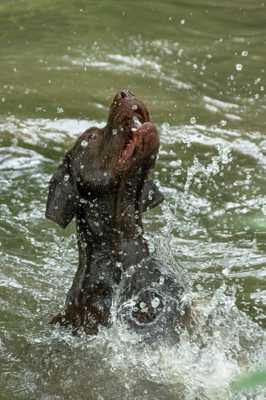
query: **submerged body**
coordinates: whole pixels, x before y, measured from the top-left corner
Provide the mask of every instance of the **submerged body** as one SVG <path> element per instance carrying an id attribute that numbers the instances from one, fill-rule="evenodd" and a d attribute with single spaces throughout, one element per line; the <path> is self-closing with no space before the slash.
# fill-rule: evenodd
<path id="1" fill-rule="evenodd" d="M 82 134 L 73 147 L 66 155 L 63 162 L 51 180 L 47 205 L 46 216 L 64 227 L 76 216 L 79 257 L 79 266 L 68 294 L 63 315 L 60 314 L 52 320 L 66 326 L 71 326 L 74 331 L 82 330 L 89 334 L 97 334 L 99 325 L 108 326 L 111 322 L 111 308 L 114 290 L 119 286 L 119 318 L 133 328 L 151 336 L 151 332 L 173 332 L 177 334 L 184 322 L 186 313 L 181 301 L 183 290 L 177 283 L 175 277 L 150 256 L 146 241 L 143 236 L 142 215 L 145 210 L 155 206 L 163 200 L 162 195 L 152 181 L 147 179 L 149 171 L 154 165 L 159 147 L 159 138 L 155 127 L 144 104 L 128 91 L 122 91 L 114 98 L 106 127 L 102 129 L 92 128 Z"/>

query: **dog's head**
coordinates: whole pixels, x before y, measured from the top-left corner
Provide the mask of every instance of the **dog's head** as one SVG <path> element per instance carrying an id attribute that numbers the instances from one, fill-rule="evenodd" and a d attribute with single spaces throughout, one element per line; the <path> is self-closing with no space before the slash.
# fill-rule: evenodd
<path id="1" fill-rule="evenodd" d="M 113 191 L 120 180 L 129 178 L 134 179 L 138 171 L 142 171 L 146 175 L 155 162 L 159 147 L 159 138 L 155 125 L 150 121 L 150 117 L 145 105 L 127 90 L 121 90 L 115 97 L 111 105 L 107 125 L 104 129 L 91 128 L 81 134 L 70 151 L 65 155 L 64 159 L 51 179 L 47 204 L 46 217 L 54 221 L 63 227 L 67 226 L 75 214 L 80 200 L 81 192 L 83 197 L 90 193 L 99 194 L 103 192 Z M 148 207 L 150 202 L 145 201 Z"/>
<path id="2" fill-rule="evenodd" d="M 151 122 L 149 113 L 143 102 L 138 99 L 128 90 L 124 89 L 116 94 L 111 105 L 106 130 L 107 136 L 112 145 L 116 155 L 116 163 L 118 168 L 123 169 L 133 169 L 133 165 L 149 168 L 155 159 L 159 148 L 159 139 L 155 125 Z"/>

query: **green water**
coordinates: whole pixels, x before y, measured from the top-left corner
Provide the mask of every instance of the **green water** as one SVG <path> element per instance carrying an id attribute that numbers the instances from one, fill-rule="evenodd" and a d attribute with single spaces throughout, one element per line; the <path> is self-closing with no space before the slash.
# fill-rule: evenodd
<path id="1" fill-rule="evenodd" d="M 184 1 L 131 1 L 2 0 L 0 4 L 0 300 L 0 399 L 83 399 L 95 400 L 130 399 L 232 399 L 228 386 L 238 372 L 264 363 L 266 352 L 265 332 L 266 284 L 266 206 L 265 71 L 266 7 L 263 1 L 188 0 Z M 81 131 L 90 126 L 104 124 L 110 103 L 117 90 L 127 86 L 146 103 L 161 134 L 161 150 L 154 175 L 166 198 L 165 205 L 145 215 L 145 225 L 151 248 L 164 261 L 170 263 L 186 283 L 188 295 L 193 299 L 196 324 L 194 336 L 185 336 L 176 348 L 168 348 L 161 344 L 155 349 L 139 348 L 134 337 L 115 324 L 108 332 L 103 332 L 94 340 L 72 338 L 68 333 L 51 329 L 48 325 L 49 318 L 62 306 L 76 267 L 77 253 L 73 225 L 64 231 L 44 219 L 48 182 L 59 160 Z"/>

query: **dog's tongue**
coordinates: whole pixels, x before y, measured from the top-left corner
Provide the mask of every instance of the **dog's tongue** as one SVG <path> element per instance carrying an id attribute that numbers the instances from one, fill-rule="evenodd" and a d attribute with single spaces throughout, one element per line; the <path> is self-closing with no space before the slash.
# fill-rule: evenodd
<path id="1" fill-rule="evenodd" d="M 132 138 L 120 155 L 119 162 L 121 164 L 125 162 L 130 159 L 133 155 L 135 150 L 135 148 L 140 146 L 142 151 L 143 151 L 144 142 L 149 145 L 150 142 L 151 146 L 153 141 L 154 141 L 154 127 L 153 123 L 149 122 L 146 122 L 142 124 L 137 117 L 134 117 L 132 131 Z"/>

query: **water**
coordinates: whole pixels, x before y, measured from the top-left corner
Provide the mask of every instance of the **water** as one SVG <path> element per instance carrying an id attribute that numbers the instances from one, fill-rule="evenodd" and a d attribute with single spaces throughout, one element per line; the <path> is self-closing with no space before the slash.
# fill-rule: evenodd
<path id="1" fill-rule="evenodd" d="M 39 399 L 43 400 L 76 399 L 104 400 L 119 399 L 178 399 L 191 400 L 234 399 L 228 385 L 237 374 L 264 364 L 266 352 L 265 334 L 266 280 L 266 190 L 265 179 L 266 157 L 265 124 L 265 5 L 263 1 L 225 1 L 205 0 L 136 2 L 90 2 L 83 0 L 76 2 L 41 0 L 2 1 L 0 7 L 1 34 L 0 115 L 0 300 L 0 374 L 1 399 Z M 67 331 L 51 328 L 47 323 L 63 303 L 76 267 L 77 252 L 73 225 L 64 231 L 44 219 L 48 181 L 59 160 L 80 132 L 92 125 L 103 126 L 112 96 L 121 87 L 129 87 L 146 102 L 161 135 L 161 151 L 154 175 L 166 197 L 165 205 L 145 215 L 145 225 L 150 246 L 163 261 L 168 262 L 186 284 L 187 295 L 193 302 L 194 327 L 191 336 L 185 331 L 178 346 L 160 343 L 148 348 L 116 322 L 110 330 L 103 330 L 97 338 L 73 338 Z M 262 389 L 250 398 L 263 399 L 265 395 Z M 243 393 L 238 399 L 247 399 Z"/>

